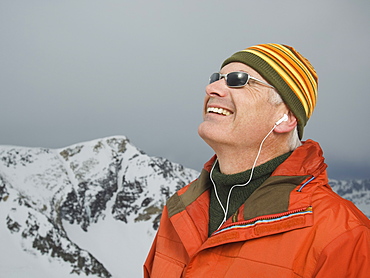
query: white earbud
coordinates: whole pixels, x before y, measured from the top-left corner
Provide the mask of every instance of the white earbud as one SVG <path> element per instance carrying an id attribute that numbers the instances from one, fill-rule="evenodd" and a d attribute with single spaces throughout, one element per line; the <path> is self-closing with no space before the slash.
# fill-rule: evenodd
<path id="1" fill-rule="evenodd" d="M 284 114 L 282 118 L 278 120 L 275 124 L 277 126 L 283 122 L 288 120 L 288 115 L 286 114 Z"/>

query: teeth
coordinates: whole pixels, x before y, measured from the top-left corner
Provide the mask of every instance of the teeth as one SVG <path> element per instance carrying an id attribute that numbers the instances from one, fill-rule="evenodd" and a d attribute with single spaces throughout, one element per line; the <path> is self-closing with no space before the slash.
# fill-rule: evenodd
<path id="1" fill-rule="evenodd" d="M 210 112 L 219 114 L 227 116 L 231 114 L 231 112 L 227 110 L 220 108 L 212 107 L 208 107 L 207 109 L 207 113 L 211 113 Z"/>

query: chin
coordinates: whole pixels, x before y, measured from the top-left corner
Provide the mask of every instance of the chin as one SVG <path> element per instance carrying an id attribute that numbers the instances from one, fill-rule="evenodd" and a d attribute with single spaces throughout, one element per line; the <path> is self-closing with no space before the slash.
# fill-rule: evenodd
<path id="1" fill-rule="evenodd" d="M 198 128 L 198 133 L 201 138 L 212 148 L 213 145 L 216 144 L 220 143 L 224 141 L 228 141 L 228 138 L 225 138 L 225 134 L 227 134 L 227 132 L 223 132 L 213 124 L 205 121 L 200 124 Z"/>
<path id="2" fill-rule="evenodd" d="M 198 134 L 203 140 L 207 142 L 209 140 L 213 137 L 214 137 L 215 128 L 212 128 L 212 125 L 210 123 L 203 121 L 198 127 Z"/>
<path id="3" fill-rule="evenodd" d="M 205 126 L 205 122 L 202 122 L 198 127 L 198 135 L 202 138 L 204 137 L 207 132 L 205 131 L 206 127 Z"/>

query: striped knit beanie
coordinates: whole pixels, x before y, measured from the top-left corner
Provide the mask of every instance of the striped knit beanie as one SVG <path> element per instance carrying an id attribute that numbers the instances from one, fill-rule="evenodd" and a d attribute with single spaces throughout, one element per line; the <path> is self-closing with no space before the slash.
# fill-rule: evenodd
<path id="1" fill-rule="evenodd" d="M 305 58 L 292 47 L 286 45 L 272 44 L 261 44 L 247 48 L 234 54 L 223 62 L 222 67 L 233 62 L 241 62 L 251 67 L 259 73 L 267 82 L 275 87 L 285 103 L 296 117 L 298 121 L 298 130 L 299 138 L 302 139 L 303 134 L 303 130 L 315 107 L 317 98 L 318 77 L 313 67 L 307 59 Z"/>

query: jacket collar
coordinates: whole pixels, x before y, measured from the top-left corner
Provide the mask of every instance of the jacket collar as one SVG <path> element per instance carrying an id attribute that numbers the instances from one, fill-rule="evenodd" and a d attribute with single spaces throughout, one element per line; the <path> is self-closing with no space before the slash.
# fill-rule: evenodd
<path id="1" fill-rule="evenodd" d="M 324 161 L 323 152 L 319 144 L 312 140 L 307 140 L 291 154 L 288 159 L 277 168 L 272 175 L 275 176 L 303 176 L 307 175 L 317 177 L 323 172 L 324 172 L 327 167 Z"/>
<path id="2" fill-rule="evenodd" d="M 275 176 L 304 176 L 308 175 L 313 176 L 317 176 L 327 168 L 327 166 L 324 161 L 323 153 L 320 144 L 310 139 L 306 140 L 308 141 L 303 141 L 301 146 L 294 150 L 292 154 L 288 158 L 288 159 L 277 168 L 272 175 Z M 216 160 L 217 156 L 215 154 L 209 161 L 204 164 L 204 170 L 210 172 L 215 160 Z"/>

